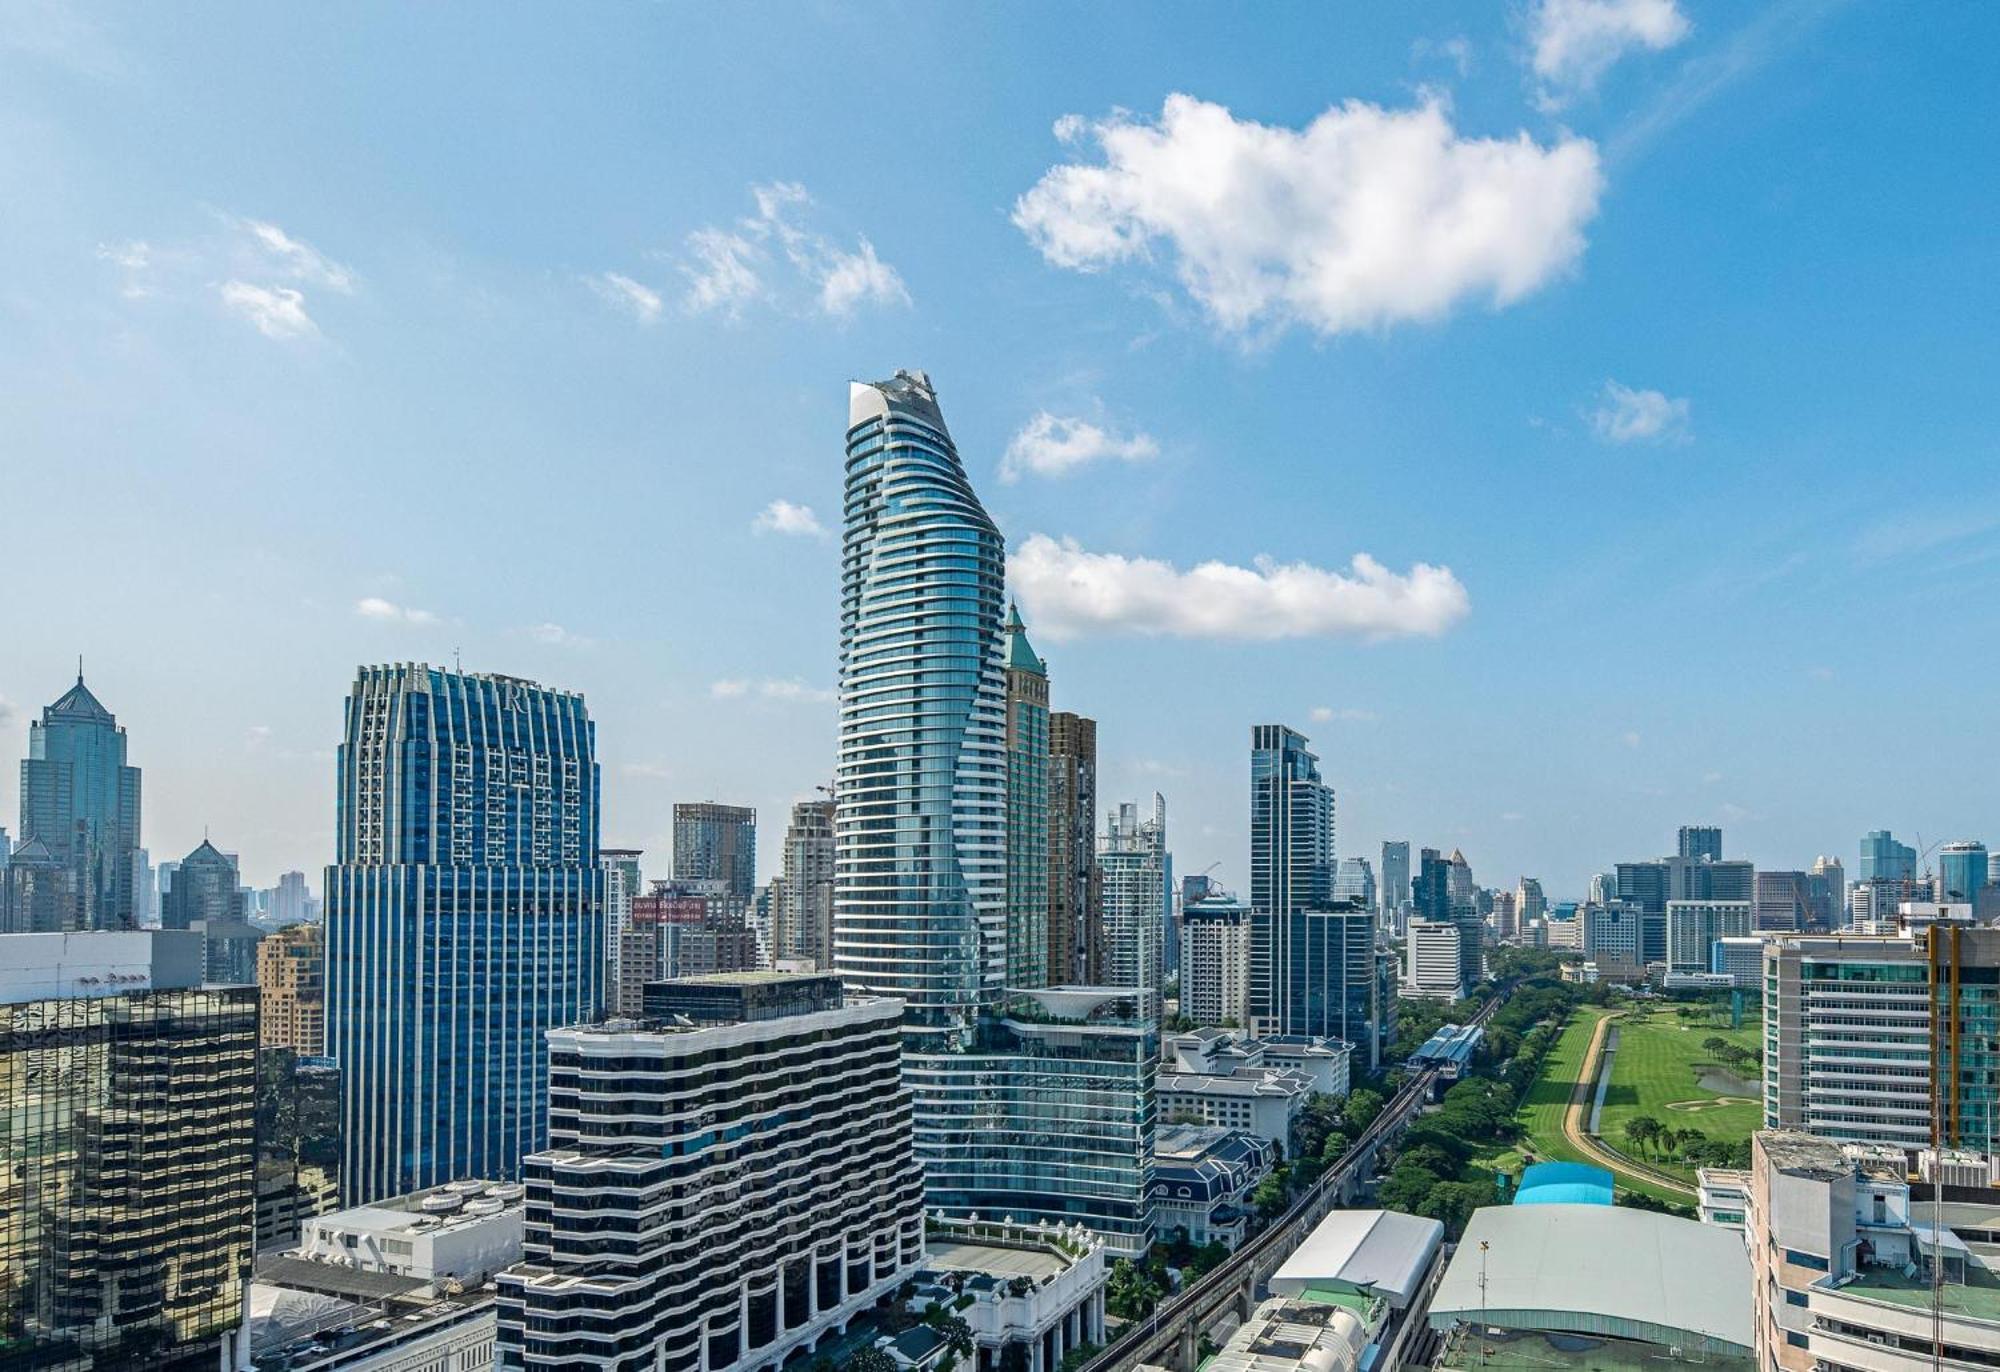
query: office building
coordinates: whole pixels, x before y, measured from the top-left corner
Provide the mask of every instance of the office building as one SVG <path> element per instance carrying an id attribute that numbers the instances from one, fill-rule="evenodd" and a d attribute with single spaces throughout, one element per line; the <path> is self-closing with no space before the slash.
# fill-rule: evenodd
<path id="1" fill-rule="evenodd" d="M 0 871 L 0 933 L 51 933 L 84 929 L 85 904 L 75 867 L 62 861 L 39 838 L 20 842 Z"/>
<path id="2" fill-rule="evenodd" d="M 814 970 L 830 970 L 832 963 L 834 886 L 835 868 L 834 801 L 827 799 L 798 802 L 793 805 L 782 851 L 781 872 L 774 895 L 773 924 L 773 950 L 775 958 L 810 962 Z"/>
<path id="3" fill-rule="evenodd" d="M 1060 710 L 1050 714 L 1049 856 L 1049 978 L 1052 984 L 1098 984 L 1104 980 L 1101 873 L 1096 862 L 1097 790 L 1096 721 Z"/>
<path id="4" fill-rule="evenodd" d="M 206 978 L 216 984 L 254 984 L 257 980 L 257 947 L 262 933 L 248 921 L 237 861 L 205 839 L 178 864 L 174 884 L 162 902 L 161 925 L 169 930 L 202 932 L 206 949 Z"/>
<path id="5" fill-rule="evenodd" d="M 285 1048 L 306 1056 L 323 1056 L 325 1049 L 324 943 L 322 926 L 301 922 L 264 938 L 257 948 L 256 982 L 262 997 L 260 1044 L 266 1048 Z"/>
<path id="6" fill-rule="evenodd" d="M 1179 1014 L 1197 1025 L 1245 1025 L 1249 1023 L 1250 934 L 1252 914 L 1249 905 L 1223 894 L 1183 905 L 1181 951 L 1179 970 Z"/>
<path id="7" fill-rule="evenodd" d="M 1774 936 L 1764 941 L 1764 1116 L 1766 1127 L 1799 1130 L 1839 1141 L 1890 1144 L 1911 1151 L 1930 1145 L 1934 1123 L 1947 1146 L 1983 1147 L 1996 1135 L 2000 1072 L 2000 929 L 1972 927 L 1963 922 L 1922 923 L 1897 936 Z"/>
<path id="8" fill-rule="evenodd" d="M 1306 737 L 1283 725 L 1257 725 L 1252 730 L 1250 768 L 1252 950 L 1251 959 L 1251 1017 L 1259 1025 L 1283 1024 L 1291 1013 L 1284 1000 L 1303 975 L 1293 965 L 1303 931 L 1294 914 L 1307 909 L 1324 909 L 1332 901 L 1335 866 L 1335 792 L 1321 780 L 1316 756 L 1306 748 Z"/>
<path id="9" fill-rule="evenodd" d="M 1406 841 L 1386 841 L 1382 844 L 1379 892 L 1383 917 L 1390 926 L 1399 928 L 1401 912 L 1411 899 L 1410 844 Z"/>
<path id="10" fill-rule="evenodd" d="M 1717 938 L 1711 946 L 1708 970 L 1712 975 L 1727 976 L 1733 989 L 1759 991 L 1763 983 L 1763 937 L 1754 935 Z"/>
<path id="11" fill-rule="evenodd" d="M 1193 1124 L 1245 1132 L 1271 1143 L 1281 1156 L 1290 1156 L 1294 1131 L 1313 1091 L 1310 1079 L 1301 1073 L 1278 1066 L 1235 1066 L 1216 1072 L 1193 1072 L 1164 1069 L 1157 1075 L 1158 1108 L 1164 1124 Z"/>
<path id="12" fill-rule="evenodd" d="M 1006 864 L 1007 986 L 1026 989 L 1049 984 L 1049 906 L 1050 810 L 1049 683 L 1046 666 L 1032 648 L 1017 608 L 1011 606 L 1003 631 L 1006 691 L 1007 815 Z"/>
<path id="13" fill-rule="evenodd" d="M 1598 963 L 1601 969 L 1628 976 L 1642 972 L 1649 961 L 1658 960 L 1647 957 L 1651 920 L 1637 904 L 1629 901 L 1613 901 L 1601 905 L 1591 904 L 1580 908 L 1577 915 L 1582 925 L 1582 951 L 1585 957 Z M 1665 926 L 1664 911 L 1660 923 Z"/>
<path id="14" fill-rule="evenodd" d="M 1372 910 L 1378 908 L 1379 902 L 1375 876 L 1371 864 L 1367 858 L 1338 859 L 1333 886 L 1333 899 L 1338 902 L 1363 904 Z"/>
<path id="15" fill-rule="evenodd" d="M 1808 873 L 1808 911 L 1807 930 L 1813 932 L 1832 932 L 1846 922 L 1846 884 L 1844 870 L 1838 859 L 1822 855 L 1816 858 Z"/>
<path id="16" fill-rule="evenodd" d="M 1678 833 L 1677 855 L 1681 858 L 1717 862 L 1723 859 L 1722 832 L 1718 826 L 1682 826 Z"/>
<path id="17" fill-rule="evenodd" d="M 40 841 L 53 861 L 73 874 L 76 927 L 90 929 L 132 928 L 138 926 L 133 859 L 139 847 L 141 808 L 141 770 L 127 763 L 127 733 L 85 685 L 80 665 L 76 684 L 30 723 L 27 756 L 21 761 L 19 842 Z"/>
<path id="18" fill-rule="evenodd" d="M 1896 840 L 1889 830 L 1877 830 L 1866 833 L 1860 843 L 1856 880 L 1862 882 L 1880 880 L 1905 881 L 1915 879 L 1917 854 L 1914 848 Z"/>
<path id="19" fill-rule="evenodd" d="M 1515 895 L 1512 891 L 1494 890 L 1485 893 L 1490 908 L 1485 918 L 1488 930 L 1496 941 L 1511 944 L 1518 938 L 1520 928 L 1516 913 Z"/>
<path id="20" fill-rule="evenodd" d="M 1455 1001 L 1463 998 L 1468 988 L 1463 976 L 1462 940 L 1465 932 L 1459 923 L 1451 920 L 1436 921 L 1413 914 L 1405 929 L 1405 963 L 1401 993 L 1407 997 Z"/>
<path id="21" fill-rule="evenodd" d="M 404 664 L 360 668 L 347 700 L 345 736 L 337 752 L 336 863 L 326 871 L 327 1050 L 343 1067 L 343 1177 L 349 1201 L 363 1203 L 470 1177 L 512 1180 L 522 1156 L 544 1144 L 545 1031 L 596 1018 L 604 1002 L 603 868 L 599 851 L 599 780 L 594 731 L 582 696 L 514 678 Z"/>
<path id="22" fill-rule="evenodd" d="M 898 997 L 903 1006 L 904 1078 L 913 1095 L 916 1145 L 930 1206 L 948 1213 L 1006 1214 L 1088 1225 L 1124 1253 L 1144 1249 L 1153 1124 L 1152 1070 L 1158 1039 L 1156 1012 L 1135 989 L 1054 987 L 1006 996 L 1006 690 L 1002 632 L 1004 553 L 1000 535 L 970 487 L 927 377 L 901 371 L 891 380 L 851 387 L 847 438 L 841 630 L 839 771 L 836 786 L 835 967 L 852 993 Z"/>
<path id="23" fill-rule="evenodd" d="M 1376 913 L 1371 906 L 1330 902 L 1323 907 L 1294 910 L 1288 918 L 1289 932 L 1273 1013 L 1259 1014 L 1254 1003 L 1254 942 L 1258 919 L 1253 915 L 1253 1006 L 1249 1027 L 1260 1035 L 1330 1037 L 1354 1044 L 1370 1068 L 1378 1064 L 1388 1013 L 1377 976 Z"/>
<path id="24" fill-rule="evenodd" d="M 1526 931 L 1534 922 L 1546 919 L 1548 911 L 1548 903 L 1541 884 L 1537 878 L 1525 876 L 1519 879 L 1515 893 L 1515 915 L 1518 927 Z"/>
<path id="25" fill-rule="evenodd" d="M 303 922 L 317 917 L 317 904 L 312 895 L 303 872 L 294 870 L 283 873 L 270 893 L 269 918 L 272 925 L 281 926 Z"/>
<path id="26" fill-rule="evenodd" d="M 1944 844 L 1938 851 L 1938 868 L 1935 900 L 1942 902 L 1973 903 L 1987 882 L 1988 853 L 1984 844 L 1978 841 L 1963 840 Z"/>
<path id="27" fill-rule="evenodd" d="M 912 1145 L 911 1098 L 899 1074 L 900 1008 L 891 1000 L 845 996 L 835 976 L 751 973 L 655 984 L 650 1003 L 664 1018 L 558 1029 L 549 1034 L 549 1144 L 524 1164 L 528 1211 L 523 1260 L 500 1275 L 500 1367 L 616 1370 L 635 1366 L 729 1372 L 774 1365 L 836 1333 L 919 1270 L 924 1253 L 922 1180 Z"/>
<path id="28" fill-rule="evenodd" d="M 1713 948 L 1719 940 L 1747 937 L 1756 926 L 1751 904 L 1739 901 L 1670 901 L 1667 906 L 1669 941 L 1668 967 L 1673 972 L 1707 973 L 1713 971 Z"/>
<path id="29" fill-rule="evenodd" d="M 254 987 L 203 988 L 201 940 L 190 932 L 19 933 L 0 938 L 0 1067 L 6 1083 L 7 1165 L 0 1179 L 0 1363 L 27 1368 L 209 1370 L 240 1366 L 239 1333 L 255 1233 L 257 993 Z"/>
<path id="30" fill-rule="evenodd" d="M 1123 803 L 1107 816 L 1107 828 L 1099 844 L 1098 856 L 1103 896 L 1104 984 L 1114 986 L 1142 988 L 1151 993 L 1148 1003 L 1156 1006 L 1165 966 L 1164 932 L 1170 912 L 1171 860 L 1166 847 L 1166 817 L 1164 797 L 1155 792 L 1151 816 L 1141 821 L 1136 803 Z"/>
<path id="31" fill-rule="evenodd" d="M 606 965 L 605 986 L 614 988 L 622 984 L 621 961 L 632 923 L 633 901 L 644 889 L 640 862 L 644 850 L 603 848 L 599 852 L 603 870 L 603 922 Z"/>
<path id="32" fill-rule="evenodd" d="M 1756 901 L 1754 865 L 1746 861 L 1677 854 L 1671 857 L 1647 861 L 1617 863 L 1614 880 L 1605 884 L 1615 887 L 1617 900 L 1638 906 L 1642 916 L 1640 954 L 1640 965 L 1668 960 L 1666 904 L 1670 901 Z M 1610 904 L 1608 899 L 1594 903 Z"/>
<path id="33" fill-rule="evenodd" d="M 1812 916 L 1811 880 L 1805 871 L 1765 871 L 1755 872 L 1754 927 L 1761 931 L 1800 932 L 1808 930 Z"/>
<path id="34" fill-rule="evenodd" d="M 680 882 L 720 881 L 728 898 L 747 911 L 756 893 L 756 811 L 752 808 L 709 802 L 675 804 L 673 814 L 672 878 Z"/>

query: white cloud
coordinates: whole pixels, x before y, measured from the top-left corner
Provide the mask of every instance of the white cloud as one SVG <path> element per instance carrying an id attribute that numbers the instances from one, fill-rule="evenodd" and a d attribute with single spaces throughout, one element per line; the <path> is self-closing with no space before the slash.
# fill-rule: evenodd
<path id="1" fill-rule="evenodd" d="M 1558 108 L 1568 96 L 1590 91 L 1609 68 L 1630 50 L 1662 51 L 1682 41 L 1691 29 L 1675 0 L 1539 0 L 1529 17 L 1532 69 L 1543 84 L 1539 99 L 1546 108 Z"/>
<path id="2" fill-rule="evenodd" d="M 380 597 L 369 596 L 358 600 L 354 606 L 354 612 L 361 617 L 375 621 L 420 626 L 432 625 L 438 622 L 438 618 L 433 612 L 400 605 Z"/>
<path id="3" fill-rule="evenodd" d="M 1143 433 L 1120 435 L 1082 418 L 1057 416 L 1045 410 L 1037 412 L 1011 440 L 1000 465 L 1001 480 L 1012 483 L 1027 473 L 1051 477 L 1061 476 L 1078 467 L 1102 461 L 1133 463 L 1148 461 L 1159 455 L 1157 441 Z"/>
<path id="4" fill-rule="evenodd" d="M 1627 731 L 1621 736 L 1621 740 L 1627 748 L 1639 748 L 1643 739 L 1638 731 Z"/>
<path id="5" fill-rule="evenodd" d="M 620 765 L 619 770 L 623 775 L 652 779 L 668 779 L 674 775 L 672 769 L 662 764 L 638 762 L 628 762 Z"/>
<path id="6" fill-rule="evenodd" d="M 827 531 L 810 507 L 781 499 L 774 499 L 753 520 L 752 529 L 759 533 L 767 532 L 793 536 L 825 537 Z"/>
<path id="7" fill-rule="evenodd" d="M 239 280 L 232 280 L 221 284 L 218 289 L 224 307 L 250 323 L 267 338 L 286 340 L 316 336 L 319 332 L 318 326 L 305 311 L 303 293 L 291 287 L 258 285 Z"/>
<path id="8" fill-rule="evenodd" d="M 1318 723 L 1343 722 L 1374 722 L 1378 717 L 1374 712 L 1354 707 L 1340 707 L 1318 706 L 1309 711 L 1311 720 Z"/>
<path id="9" fill-rule="evenodd" d="M 1627 387 L 1614 380 L 1607 380 L 1601 393 L 1598 406 L 1588 417 L 1593 431 L 1603 441 L 1620 444 L 1642 441 L 1659 442 L 1686 438 L 1691 410 L 1690 400 L 1683 398 L 1670 398 L 1660 391 Z"/>
<path id="10" fill-rule="evenodd" d="M 1509 140 L 1460 137 L 1442 98 L 1432 95 L 1410 110 L 1390 110 L 1358 100 L 1328 109 L 1301 131 L 1237 118 L 1223 106 L 1174 93 L 1155 122 L 1121 112 L 1086 126 L 1103 154 L 1102 164 L 1069 163 L 1052 168 L 1014 205 L 1013 220 L 1052 265 L 1088 272 L 1169 251 L 1178 281 L 1221 327 L 1234 331 L 1302 324 L 1325 335 L 1439 318 L 1466 298 L 1483 298 L 1497 308 L 1520 300 L 1575 265 L 1585 248 L 1584 228 L 1595 215 L 1603 181 L 1596 147 L 1572 136 L 1544 148 L 1523 133 Z M 1057 126 L 1080 139 L 1078 125 Z"/>
<path id="11" fill-rule="evenodd" d="M 643 325 L 650 325 L 657 321 L 662 311 L 663 301 L 659 293 L 632 278 L 616 272 L 608 271 L 585 279 L 590 289 L 609 305 L 630 315 Z"/>
<path id="12" fill-rule="evenodd" d="M 1331 571 L 1303 563 L 1281 564 L 1260 557 L 1252 568 L 1211 561 L 1183 571 L 1164 561 L 1085 551 L 1075 541 L 1034 534 L 1008 560 L 1008 579 L 1039 631 L 1057 640 L 1094 632 L 1129 632 L 1197 638 L 1264 640 L 1311 636 L 1378 638 L 1441 634 L 1469 612 L 1468 593 L 1448 568 L 1417 563 L 1405 574 L 1394 573 L 1365 554 L 1356 554 L 1347 572 Z"/>
<path id="13" fill-rule="evenodd" d="M 124 273 L 125 283 L 121 293 L 127 299 L 140 299 L 152 294 L 145 278 L 153 263 L 153 249 L 144 240 L 130 240 L 123 243 L 99 245 L 97 251 L 99 259 L 112 263 Z"/>
<path id="14" fill-rule="evenodd" d="M 594 645 L 594 640 L 569 630 L 563 625 L 553 622 L 542 622 L 523 630 L 526 636 L 538 643 L 546 645 L 579 648 L 587 648 Z"/>
<path id="15" fill-rule="evenodd" d="M 810 687 L 798 679 L 717 679 L 710 687 L 711 696 L 717 699 L 739 699 L 753 696 L 763 700 L 782 703 L 803 702 L 818 703 L 831 702 L 837 698 L 837 691 Z"/>
<path id="16" fill-rule="evenodd" d="M 291 278 L 346 294 L 352 294 L 355 275 L 350 268 L 332 260 L 304 241 L 292 237 L 278 226 L 267 221 L 244 218 L 233 220 L 270 266 Z"/>
<path id="17" fill-rule="evenodd" d="M 709 225 L 688 235 L 688 260 L 680 264 L 691 285 L 684 303 L 692 313 L 716 311 L 735 317 L 747 303 L 772 296 L 767 269 L 777 264 L 773 247 L 802 283 L 812 290 L 814 307 L 826 315 L 846 318 L 862 305 L 908 305 L 911 297 L 898 271 L 880 258 L 869 239 L 860 236 L 850 252 L 797 220 L 813 203 L 810 194 L 799 183 L 779 182 L 751 186 L 751 193 L 758 210 L 729 229 Z"/>

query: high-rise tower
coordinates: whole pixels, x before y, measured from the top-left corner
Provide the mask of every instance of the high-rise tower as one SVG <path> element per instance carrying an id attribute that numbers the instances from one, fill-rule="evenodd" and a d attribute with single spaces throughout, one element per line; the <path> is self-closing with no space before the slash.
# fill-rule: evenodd
<path id="1" fill-rule="evenodd" d="M 1006 985 L 1025 989 L 1049 985 L 1049 908 L 1050 814 L 1049 683 L 1045 664 L 1033 650 L 1017 608 L 1011 608 L 1004 628 L 1006 664 L 1007 838 L 1006 858 L 1007 942 Z"/>
<path id="2" fill-rule="evenodd" d="M 402 665 L 361 668 L 346 703 L 346 732 L 337 755 L 337 861 L 326 873 L 327 1049 L 342 1067 L 343 1191 L 357 1204 L 469 1177 L 513 1179 L 524 1155 L 546 1145 L 547 1030 L 594 1019 L 602 1009 L 605 956 L 594 729 L 581 696 L 516 678 Z"/>
<path id="3" fill-rule="evenodd" d="M 835 967 L 854 990 L 903 998 L 907 1030 L 947 1050 L 969 1043 L 972 1029 L 1003 986 L 1006 965 L 1005 846 L 1007 764 L 1003 654 L 1004 560 L 1002 537 L 972 491 L 926 375 L 900 371 L 887 382 L 852 385 L 847 433 L 840 668 L 841 735 L 836 792 Z"/>
<path id="4" fill-rule="evenodd" d="M 139 845 L 141 806 L 141 770 L 128 764 L 126 731 L 86 687 L 80 667 L 75 684 L 30 724 L 28 754 L 21 762 L 19 841 L 39 840 L 56 866 L 72 874 L 75 885 L 73 927 L 104 929 L 137 927 L 133 861 Z"/>
<path id="5" fill-rule="evenodd" d="M 898 996 L 904 1001 L 902 1073 L 912 1095 L 916 1151 L 924 1166 L 927 1205 L 937 1211 L 1089 1225 L 1121 1252 L 1141 1253 L 1151 1239 L 1150 1189 L 1159 1026 L 1138 993 L 1112 988 L 1008 989 L 1009 768 L 1003 540 L 971 489 L 926 376 L 900 371 L 890 381 L 852 386 L 847 434 L 840 671 L 840 736 L 835 815 L 834 965 L 852 992 Z"/>
<path id="6" fill-rule="evenodd" d="M 1097 753 L 1095 720 L 1072 713 L 1054 711 L 1050 716 L 1049 857 L 1049 978 L 1051 984 L 1099 984 L 1103 979 L 1102 873 L 1096 859 Z"/>
<path id="7" fill-rule="evenodd" d="M 1253 727 L 1251 758 L 1250 902 L 1253 909 L 1250 1000 L 1253 1026 L 1275 1033 L 1288 1018 L 1285 1000 L 1294 981 L 1292 965 L 1295 938 L 1304 936 L 1294 914 L 1327 908 L 1332 899 L 1335 871 L 1334 791 L 1321 781 L 1316 755 L 1307 750 L 1307 737 L 1281 724 Z"/>

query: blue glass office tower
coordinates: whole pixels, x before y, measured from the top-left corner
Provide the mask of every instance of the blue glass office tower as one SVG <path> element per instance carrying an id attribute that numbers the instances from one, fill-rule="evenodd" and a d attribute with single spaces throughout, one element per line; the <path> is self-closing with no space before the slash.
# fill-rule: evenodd
<path id="1" fill-rule="evenodd" d="M 926 375 L 900 371 L 888 381 L 852 385 L 846 441 L 841 613 L 840 734 L 835 813 L 834 966 L 851 990 L 903 998 L 903 1074 L 914 1099 L 914 1135 L 930 1208 L 1087 1224 L 1124 1252 L 1142 1252 L 1148 1240 L 1157 1024 L 1133 1012 L 1130 992 L 1036 990 L 1023 1002 L 1003 995 L 1007 967 L 1008 783 L 1004 552 L 1001 536 L 971 488 Z"/>
<path id="2" fill-rule="evenodd" d="M 114 929 L 137 927 L 134 880 L 140 825 L 141 778 L 139 768 L 127 765 L 126 733 L 85 685 L 80 668 L 75 685 L 30 724 L 28 755 L 22 760 L 20 778 L 20 841 L 40 840 L 57 867 L 67 872 L 74 884 L 64 922 L 67 928 Z"/>
<path id="3" fill-rule="evenodd" d="M 1876 880 L 1909 881 L 1915 877 L 1916 855 L 1915 849 L 1894 839 L 1890 830 L 1869 831 L 1861 840 L 1857 880 L 1863 883 Z"/>
<path id="4" fill-rule="evenodd" d="M 510 677 L 456 673 L 404 664 L 361 668 L 346 704 L 346 734 L 337 754 L 337 862 L 326 871 L 327 1049 L 342 1065 L 343 1197 L 359 1204 L 460 1178 L 514 1178 L 523 1155 L 546 1146 L 547 1030 L 597 1018 L 603 1001 L 604 932 L 594 728 L 581 696 Z"/>
<path id="5" fill-rule="evenodd" d="M 1970 840 L 1948 843 L 1939 850 L 1937 898 L 1942 901 L 1970 903 L 1977 899 L 1987 880 L 1988 853 L 1984 843 Z"/>

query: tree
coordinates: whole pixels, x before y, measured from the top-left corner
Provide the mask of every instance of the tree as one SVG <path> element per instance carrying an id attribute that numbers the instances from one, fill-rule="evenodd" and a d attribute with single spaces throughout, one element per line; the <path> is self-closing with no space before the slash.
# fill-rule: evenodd
<path id="1" fill-rule="evenodd" d="M 1343 1127 L 1350 1136 L 1358 1138 L 1380 1114 L 1386 1105 L 1385 1097 L 1373 1090 L 1364 1088 L 1350 1093 L 1344 1102 L 1342 1111 Z"/>
<path id="2" fill-rule="evenodd" d="M 850 1355 L 846 1360 L 845 1372 L 900 1372 L 893 1358 L 880 1348 L 870 1347 Z"/>
<path id="3" fill-rule="evenodd" d="M 1150 1272 L 1133 1264 L 1129 1259 L 1122 1258 L 1114 1262 L 1107 1281 L 1106 1304 L 1110 1312 L 1125 1320 L 1141 1319 L 1150 1313 L 1162 1295 L 1162 1288 Z"/>
<path id="4" fill-rule="evenodd" d="M 976 1349 L 976 1341 L 967 1321 L 955 1314 L 942 1314 L 927 1321 L 945 1340 L 952 1353 L 960 1357 L 971 1357 Z"/>
<path id="5" fill-rule="evenodd" d="M 1260 1217 L 1269 1220 L 1284 1212 L 1288 1205 L 1287 1184 L 1288 1170 L 1284 1164 L 1278 1164 L 1254 1189 L 1251 1198 L 1252 1203 Z"/>
<path id="6" fill-rule="evenodd" d="M 1625 1121 L 1621 1130 L 1624 1141 L 1636 1151 L 1642 1151 L 1648 1136 L 1641 1117 L 1635 1117 Z"/>

